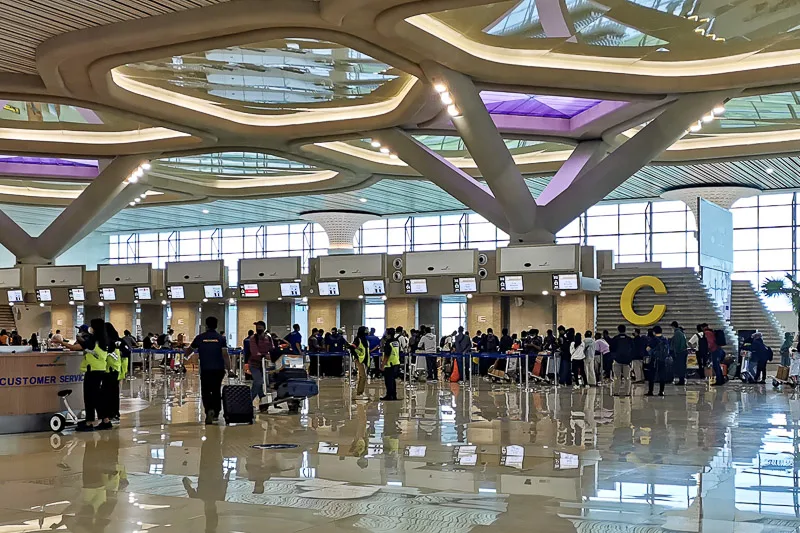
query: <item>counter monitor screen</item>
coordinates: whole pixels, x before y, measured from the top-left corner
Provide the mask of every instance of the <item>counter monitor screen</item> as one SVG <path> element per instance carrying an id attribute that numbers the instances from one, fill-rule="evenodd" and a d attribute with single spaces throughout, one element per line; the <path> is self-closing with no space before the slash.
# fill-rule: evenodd
<path id="1" fill-rule="evenodd" d="M 499 276 L 499 287 L 501 292 L 512 291 L 523 291 L 523 280 L 522 276 L 518 275 L 512 276 Z"/>
<path id="2" fill-rule="evenodd" d="M 405 279 L 405 290 L 406 294 L 427 294 L 427 279 Z"/>
<path id="3" fill-rule="evenodd" d="M 136 299 L 141 300 L 149 300 L 152 298 L 151 289 L 150 287 L 135 287 L 135 293 Z"/>
<path id="4" fill-rule="evenodd" d="M 558 451 L 554 451 L 554 470 L 567 470 L 578 469 L 580 465 L 580 459 L 578 455 Z"/>
<path id="5" fill-rule="evenodd" d="M 408 457 L 425 457 L 426 451 L 426 446 L 416 446 L 412 445 L 405 448 L 404 455 Z"/>
<path id="6" fill-rule="evenodd" d="M 468 293 L 477 292 L 477 283 L 476 278 L 472 277 L 463 277 L 459 278 L 453 278 L 454 292 L 457 293 Z"/>
<path id="7" fill-rule="evenodd" d="M 167 289 L 168 299 L 185 299 L 184 287 L 182 286 L 168 286 Z"/>
<path id="8" fill-rule="evenodd" d="M 555 274 L 552 276 L 553 282 L 553 290 L 579 290 L 579 280 L 577 274 Z"/>
<path id="9" fill-rule="evenodd" d="M 116 292 L 115 288 L 101 288 L 100 294 L 101 300 L 108 301 L 116 301 Z"/>
<path id="10" fill-rule="evenodd" d="M 338 282 L 319 282 L 318 284 L 320 296 L 339 296 L 339 286 Z"/>
<path id="11" fill-rule="evenodd" d="M 240 287 L 240 293 L 241 297 L 246 298 L 255 298 L 259 297 L 259 288 L 257 284 L 242 284 Z"/>
<path id="12" fill-rule="evenodd" d="M 214 298 L 216 299 L 223 298 L 223 289 L 221 285 L 205 285 L 204 290 L 205 298 L 210 298 L 208 299 Z"/>
<path id="13" fill-rule="evenodd" d="M 385 295 L 385 285 L 383 280 L 364 280 L 363 285 L 364 295 Z"/>
<path id="14" fill-rule="evenodd" d="M 50 289 L 37 289 L 36 293 L 38 301 L 43 302 L 48 302 L 52 301 L 52 295 Z"/>
<path id="15" fill-rule="evenodd" d="M 7 293 L 9 302 L 19 303 L 23 302 L 23 290 L 8 290 Z"/>
<path id="16" fill-rule="evenodd" d="M 283 297 L 301 297 L 300 283 L 296 282 L 291 282 L 289 283 L 280 283 L 281 295 Z"/>
<path id="17" fill-rule="evenodd" d="M 69 300 L 76 302 L 81 301 L 85 301 L 85 292 L 84 288 L 73 288 L 69 290 Z"/>

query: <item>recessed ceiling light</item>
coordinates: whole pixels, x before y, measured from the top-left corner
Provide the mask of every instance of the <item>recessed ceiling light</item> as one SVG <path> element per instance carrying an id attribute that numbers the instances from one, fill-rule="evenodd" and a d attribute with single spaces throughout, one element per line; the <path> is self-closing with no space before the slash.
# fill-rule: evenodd
<path id="1" fill-rule="evenodd" d="M 716 115 L 720 115 L 724 113 L 725 112 L 725 108 L 723 104 L 719 104 L 713 108 L 713 113 Z"/>
<path id="2" fill-rule="evenodd" d="M 388 154 L 390 152 L 389 148 L 385 147 L 381 147 L 380 150 L 381 153 Z"/>
<path id="3" fill-rule="evenodd" d="M 142 169 L 147 170 L 151 169 L 151 164 L 148 162 L 146 162 L 141 165 L 141 167 Z"/>
<path id="4" fill-rule="evenodd" d="M 714 114 L 712 113 L 708 113 L 702 117 L 702 121 L 705 123 L 708 123 L 714 120 Z"/>
<path id="5" fill-rule="evenodd" d="M 382 295 L 384 296 L 381 296 L 382 301 L 386 301 L 387 300 L 387 296 L 386 295 Z"/>
<path id="6" fill-rule="evenodd" d="M 278 299 L 277 297 L 278 301 L 282 301 L 282 297 L 278 297 Z"/>
<path id="7" fill-rule="evenodd" d="M 208 301 L 208 299 L 207 298 L 203 298 L 203 303 L 207 303 Z"/>
<path id="8" fill-rule="evenodd" d="M 45 306 L 44 303 L 40 303 L 39 305 L 40 307 L 44 307 Z M 102 302 L 101 305 L 102 307 Z"/>
<path id="9" fill-rule="evenodd" d="M 141 195 L 140 193 L 140 198 L 145 199 L 146 197 L 146 193 L 142 193 Z"/>
<path id="10" fill-rule="evenodd" d="M 69 305 L 75 305 L 75 302 L 73 301 L 69 301 Z"/>
<path id="11" fill-rule="evenodd" d="M 697 122 L 692 124 L 689 129 L 690 132 L 699 132 L 702 127 L 701 123 L 699 121 Z"/>
<path id="12" fill-rule="evenodd" d="M 561 291 L 560 294 L 561 297 L 565 297 L 566 296 L 566 292 L 565 291 Z"/>
<path id="13" fill-rule="evenodd" d="M 381 143 L 380 142 L 376 140 L 372 140 L 371 145 L 372 147 L 379 148 L 381 147 Z"/>
<path id="14" fill-rule="evenodd" d="M 202 212 L 204 214 L 209 214 L 209 210 L 207 209 L 203 209 Z"/>
<path id="15" fill-rule="evenodd" d="M 774 171 L 774 169 L 772 168 L 767 168 L 766 171 L 767 174 L 772 174 Z"/>
<path id="16" fill-rule="evenodd" d="M 447 91 L 447 87 L 443 84 L 442 83 L 438 83 L 434 85 L 434 89 L 435 89 L 437 93 L 442 93 L 446 91 Z"/>
<path id="17" fill-rule="evenodd" d="M 166 300 L 162 300 L 161 303 L 161 305 L 167 305 L 167 301 Z"/>
<path id="18" fill-rule="evenodd" d="M 130 206 L 135 206 L 136 204 L 136 202 L 132 201 L 130 202 L 129 203 Z"/>
<path id="19" fill-rule="evenodd" d="M 447 112 L 452 116 L 454 117 L 459 115 L 461 113 L 455 105 L 449 105 L 447 108 Z"/>
<path id="20" fill-rule="evenodd" d="M 440 94 L 440 98 L 443 104 L 448 105 L 453 104 L 453 100 L 449 92 L 444 92 Z"/>
<path id="21" fill-rule="evenodd" d="M 547 296 L 549 293 L 549 291 L 545 290 L 543 290 L 542 293 L 542 295 Z"/>
<path id="22" fill-rule="evenodd" d="M 134 183 L 138 182 L 138 176 L 134 174 L 133 174 L 128 177 L 129 182 Z"/>
<path id="23" fill-rule="evenodd" d="M 141 198 L 138 197 L 134 199 L 135 204 L 136 203 L 140 203 L 141 202 Z"/>
<path id="24" fill-rule="evenodd" d="M 390 154 L 389 158 L 394 160 L 398 159 L 398 156 L 395 154 Z"/>
<path id="25" fill-rule="evenodd" d="M 668 48 L 664 47 L 661 47 L 656 50 L 658 52 L 669 52 L 670 50 Z"/>
<path id="26" fill-rule="evenodd" d="M 465 296 L 467 296 L 467 299 L 472 299 L 473 295 L 470 293 L 469 293 Z"/>
<path id="27" fill-rule="evenodd" d="M 362 203 L 366 203 L 368 200 L 365 198 L 361 198 L 358 200 Z"/>
<path id="28" fill-rule="evenodd" d="M 362 299 L 365 297 L 362 295 L 358 295 L 358 299 Z"/>

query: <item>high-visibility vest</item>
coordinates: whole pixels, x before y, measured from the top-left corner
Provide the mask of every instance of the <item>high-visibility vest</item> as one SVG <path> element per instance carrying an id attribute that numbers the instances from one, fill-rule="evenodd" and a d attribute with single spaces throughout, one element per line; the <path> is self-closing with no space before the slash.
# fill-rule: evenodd
<path id="1" fill-rule="evenodd" d="M 95 344 L 93 349 L 84 351 L 84 357 L 79 369 L 83 372 L 90 371 L 97 371 L 106 372 L 108 367 L 107 358 L 108 360 L 108 353 Z"/>
<path id="2" fill-rule="evenodd" d="M 400 355 L 399 342 L 396 340 L 392 340 L 390 343 L 390 347 L 391 351 L 387 363 L 388 366 L 400 366 Z"/>
<path id="3" fill-rule="evenodd" d="M 367 353 L 367 349 L 362 339 L 359 343 L 355 348 L 355 352 L 358 362 L 363 363 L 365 360 Z"/>

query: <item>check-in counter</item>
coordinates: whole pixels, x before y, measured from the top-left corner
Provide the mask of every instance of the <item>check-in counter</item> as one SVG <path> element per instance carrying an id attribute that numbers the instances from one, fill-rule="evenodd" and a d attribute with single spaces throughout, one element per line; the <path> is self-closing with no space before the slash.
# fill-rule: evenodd
<path id="1" fill-rule="evenodd" d="M 0 353 L 0 434 L 6 434 L 49 430 L 48 422 L 52 414 L 64 411 L 62 402 L 58 395 L 59 390 L 69 389 L 73 391 L 68 400 L 75 411 L 83 408 L 83 374 L 79 368 L 84 355 L 77 352 L 23 352 L 9 353 L 5 351 Z"/>
<path id="2" fill-rule="evenodd" d="M 204 330 L 203 323 L 208 316 L 215 316 L 218 320 L 218 331 L 226 330 L 225 317 L 226 319 L 225 305 L 234 294 L 228 288 L 225 265 L 222 260 L 202 261 L 170 262 L 166 264 L 165 281 L 167 297 L 171 307 L 172 319 L 169 325 L 174 329 L 176 335 L 183 333 L 187 339 L 193 339 L 195 335 Z"/>

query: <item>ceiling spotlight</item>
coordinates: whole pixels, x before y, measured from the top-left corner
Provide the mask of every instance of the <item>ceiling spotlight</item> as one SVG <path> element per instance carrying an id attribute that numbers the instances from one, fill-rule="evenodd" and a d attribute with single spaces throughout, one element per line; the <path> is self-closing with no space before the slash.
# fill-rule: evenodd
<path id="1" fill-rule="evenodd" d="M 456 106 L 451 104 L 452 105 L 448 105 L 447 110 L 448 114 L 454 117 L 459 116 L 460 112 Z"/>
<path id="2" fill-rule="evenodd" d="M 395 154 L 390 154 L 390 159 L 397 160 L 398 158 L 399 157 Z"/>
<path id="3" fill-rule="evenodd" d="M 702 127 L 701 123 L 699 121 L 697 122 L 692 124 L 689 129 L 690 132 L 699 132 Z"/>
<path id="4" fill-rule="evenodd" d="M 134 300 L 134 304 L 139 304 L 139 300 L 137 299 L 138 300 Z"/>
<path id="5" fill-rule="evenodd" d="M 358 299 L 362 299 L 365 297 L 362 295 L 358 295 Z"/>
<path id="6" fill-rule="evenodd" d="M 128 179 L 130 181 L 128 182 L 134 183 L 138 182 L 138 176 L 134 174 L 131 174 Z"/>
<path id="7" fill-rule="evenodd" d="M 70 305 L 74 306 L 75 304 L 75 302 L 73 301 L 69 301 L 69 305 Z"/>
<path id="8" fill-rule="evenodd" d="M 150 170 L 151 168 L 151 164 L 148 162 L 146 162 L 142 164 L 141 167 L 143 170 Z"/>
<path id="9" fill-rule="evenodd" d="M 449 105 L 453 104 L 453 100 L 449 92 L 444 92 L 439 95 L 443 104 L 448 105 Z"/>
<path id="10" fill-rule="evenodd" d="M 140 193 L 140 198 L 145 199 L 146 197 L 146 193 L 142 193 L 141 195 Z"/>
<path id="11" fill-rule="evenodd" d="M 371 146 L 375 148 L 379 148 L 381 147 L 381 143 L 380 142 L 376 140 L 372 140 L 371 145 Z"/>
<path id="12" fill-rule="evenodd" d="M 39 305 L 40 307 L 44 307 L 45 306 L 44 303 L 40 303 Z M 101 304 L 102 306 L 102 303 Z"/>
<path id="13" fill-rule="evenodd" d="M 203 303 L 207 303 L 208 301 L 208 299 L 207 298 L 203 298 Z"/>
<path id="14" fill-rule="evenodd" d="M 725 110 L 725 108 L 723 104 L 718 104 L 713 108 L 712 112 L 716 115 L 720 115 L 724 114 Z"/>
<path id="15" fill-rule="evenodd" d="M 566 296 L 566 292 L 565 291 L 561 291 L 560 294 L 561 297 L 565 297 Z"/>
<path id="16" fill-rule="evenodd" d="M 100 301 L 98 305 L 101 307 L 104 307 L 105 303 L 104 305 L 104 302 Z"/>
<path id="17" fill-rule="evenodd" d="M 282 297 L 278 297 L 278 301 L 282 301 Z"/>
<path id="18" fill-rule="evenodd" d="M 309 297 L 305 296 L 302 298 L 302 302 L 308 302 L 308 298 Z"/>
<path id="19" fill-rule="evenodd" d="M 366 203 L 367 201 L 367 199 L 365 198 L 361 198 L 358 200 L 362 203 Z"/>
<path id="20" fill-rule="evenodd" d="M 138 197 L 134 199 L 135 204 L 136 203 L 140 203 L 141 202 L 141 198 Z"/>
<path id="21" fill-rule="evenodd" d="M 470 293 L 469 293 L 466 295 L 467 299 L 472 299 L 473 295 Z"/>
<path id="22" fill-rule="evenodd" d="M 702 121 L 705 123 L 708 123 L 714 120 L 714 116 L 713 112 L 707 114 L 702 117 Z"/>
<path id="23" fill-rule="evenodd" d="M 434 89 L 435 89 L 437 93 L 442 93 L 446 91 L 447 91 L 447 87 L 443 84 L 441 83 L 437 83 L 434 85 Z"/>
<path id="24" fill-rule="evenodd" d="M 543 296 L 545 296 L 549 295 L 549 291 L 545 290 L 543 290 L 542 293 Z"/>
<path id="25" fill-rule="evenodd" d="M 14 302 L 9 302 L 9 306 L 13 307 L 15 304 Z"/>
<path id="26" fill-rule="evenodd" d="M 135 206 L 136 204 L 136 202 L 132 201 L 130 202 L 129 203 L 130 206 Z"/>
<path id="27" fill-rule="evenodd" d="M 235 300 L 232 296 L 230 299 L 229 297 L 229 304 L 235 304 Z"/>
<path id="28" fill-rule="evenodd" d="M 388 296 L 385 295 L 381 296 L 381 300 L 384 301 L 388 300 L 387 299 L 387 297 Z"/>
<path id="29" fill-rule="evenodd" d="M 142 177 L 144 174 L 144 172 L 141 167 L 139 168 L 132 174 L 138 177 Z"/>
<path id="30" fill-rule="evenodd" d="M 381 153 L 388 154 L 390 152 L 389 148 L 385 147 L 381 147 L 380 150 Z"/>
<path id="31" fill-rule="evenodd" d="M 774 169 L 772 168 L 767 168 L 766 171 L 767 174 L 772 174 L 774 171 Z"/>
<path id="32" fill-rule="evenodd" d="M 162 300 L 161 303 L 161 305 L 167 305 L 167 301 L 166 300 Z"/>
<path id="33" fill-rule="evenodd" d="M 202 212 L 204 214 L 209 214 L 210 211 L 207 209 L 203 209 Z"/>

